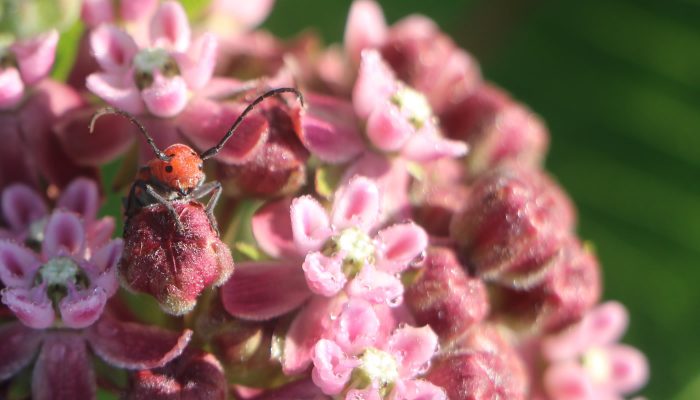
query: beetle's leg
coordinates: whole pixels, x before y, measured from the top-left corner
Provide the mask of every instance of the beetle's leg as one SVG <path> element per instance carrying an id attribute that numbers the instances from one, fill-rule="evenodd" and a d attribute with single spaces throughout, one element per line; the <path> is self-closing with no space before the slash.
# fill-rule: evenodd
<path id="1" fill-rule="evenodd" d="M 185 233 L 184 227 L 181 222 L 177 213 L 171 202 L 166 199 L 159 194 L 150 184 L 144 183 L 143 182 L 143 186 L 148 194 L 154 198 L 157 202 L 163 204 L 168 210 L 173 217 L 176 223 L 179 233 Z"/>
<path id="2" fill-rule="evenodd" d="M 211 197 L 207 203 L 205 210 L 211 226 L 218 234 L 218 225 L 213 213 L 215 207 L 220 197 L 222 190 L 222 186 L 220 182 L 216 181 L 212 181 L 204 184 L 194 190 L 190 195 L 193 199 L 199 199 L 206 196 L 211 193 Z"/>

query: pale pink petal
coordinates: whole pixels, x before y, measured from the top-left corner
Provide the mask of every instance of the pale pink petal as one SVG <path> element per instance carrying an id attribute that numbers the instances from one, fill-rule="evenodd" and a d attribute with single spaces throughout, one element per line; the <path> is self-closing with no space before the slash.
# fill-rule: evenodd
<path id="1" fill-rule="evenodd" d="M 121 0 L 119 3 L 120 9 L 120 15 L 123 20 L 130 21 L 138 21 L 151 15 L 155 11 L 158 4 L 158 0 Z"/>
<path id="2" fill-rule="evenodd" d="M 0 381 L 4 381 L 13 376 L 30 363 L 38 349 L 42 338 L 41 331 L 33 330 L 17 322 L 12 322 L 0 325 L 0 361 Z"/>
<path id="3" fill-rule="evenodd" d="M 102 73 L 93 73 L 86 78 L 86 87 L 93 93 L 112 106 L 137 115 L 143 113 L 144 109 L 144 103 L 138 90 L 133 81 L 117 75 Z"/>
<path id="4" fill-rule="evenodd" d="M 32 398 L 36 400 L 59 400 L 94 399 L 96 395 L 96 388 L 95 375 L 90 358 L 86 350 L 86 344 L 84 338 L 78 333 L 63 331 L 57 331 L 46 335 L 39 356 L 33 369 L 32 382 Z"/>
<path id="5" fill-rule="evenodd" d="M 420 327 L 406 326 L 396 329 L 389 339 L 387 349 L 396 359 L 399 366 L 399 372 L 401 377 L 408 378 L 424 373 L 429 366 L 430 361 L 438 348 L 438 337 L 429 326 Z"/>
<path id="6" fill-rule="evenodd" d="M 96 217 L 100 204 L 99 193 L 99 189 L 96 182 L 90 179 L 80 177 L 73 180 L 63 191 L 56 204 L 57 208 L 73 212 L 78 214 L 87 221 L 93 221 Z"/>
<path id="7" fill-rule="evenodd" d="M 161 47 L 185 53 L 190 45 L 190 28 L 187 16 L 184 9 L 180 3 L 175 1 L 165 1 L 159 8 L 151 20 L 150 33 L 151 42 L 154 47 Z"/>
<path id="8" fill-rule="evenodd" d="M 574 362 L 564 363 L 554 364 L 545 371 L 544 378 L 544 388 L 551 398 L 559 400 L 597 400 L 592 383 L 584 370 Z"/>
<path id="9" fill-rule="evenodd" d="M 17 61 L 18 68 L 23 80 L 26 85 L 32 85 L 47 76 L 54 62 L 55 54 L 59 36 L 55 29 L 36 38 L 24 41 L 18 41 L 11 46 Z"/>
<path id="10" fill-rule="evenodd" d="M 2 291 L 2 301 L 15 315 L 24 325 L 36 329 L 45 329 L 51 326 L 55 319 L 55 313 L 51 302 L 47 296 L 45 286 L 40 286 L 29 290 L 20 288 L 7 288 Z"/>
<path id="11" fill-rule="evenodd" d="M 216 36 L 212 34 L 206 33 L 193 42 L 187 53 L 177 53 L 174 56 L 178 63 L 181 73 L 190 89 L 199 89 L 205 86 L 211 78 L 216 64 L 217 49 L 218 43 Z"/>
<path id="12" fill-rule="evenodd" d="M 230 19 L 241 25 L 247 29 L 259 25 L 269 14 L 272 10 L 275 0 L 249 0 L 245 1 L 229 0 L 213 0 L 210 9 L 210 13 L 223 14 Z"/>
<path id="13" fill-rule="evenodd" d="M 38 193 L 30 187 L 23 184 L 14 184 L 5 188 L 2 193 L 1 202 L 3 218 L 12 230 L 19 232 L 28 230 L 33 222 L 37 221 L 47 215 L 48 211 L 45 203 Z"/>
<path id="14" fill-rule="evenodd" d="M 222 287 L 220 293 L 224 308 L 232 315 L 239 318 L 254 320 L 267 320 L 287 313 L 297 308 L 311 296 L 299 264 L 295 262 L 244 262 L 238 264 L 232 276 Z"/>
<path id="15" fill-rule="evenodd" d="M 111 0 L 83 0 L 81 11 L 81 19 L 86 25 L 92 28 L 96 27 L 101 24 L 111 22 L 115 20 L 114 12 L 114 8 Z"/>
<path id="16" fill-rule="evenodd" d="M 0 279 L 6 287 L 30 287 L 34 278 L 36 272 L 42 263 L 38 257 L 33 251 L 14 243 L 7 241 L 0 241 Z"/>
<path id="17" fill-rule="evenodd" d="M 331 234 L 331 228 L 327 213 L 320 203 L 310 196 L 301 196 L 293 200 L 290 209 L 291 223 L 294 241 L 301 253 L 319 250 Z"/>
<path id="18" fill-rule="evenodd" d="M 130 70 L 133 58 L 138 51 L 138 47 L 133 38 L 127 33 L 113 26 L 107 25 L 101 25 L 90 33 L 90 46 L 93 55 L 103 70 L 109 73 L 124 74 Z"/>
<path id="19" fill-rule="evenodd" d="M 152 85 L 142 90 L 142 97 L 145 104 L 150 113 L 156 116 L 164 118 L 173 117 L 182 111 L 185 107 L 188 101 L 188 91 L 187 86 L 184 80 L 181 76 L 175 76 L 168 78 L 164 77 L 159 73 L 155 73 Z"/>
<path id="20" fill-rule="evenodd" d="M 378 104 L 370 114 L 367 124 L 367 135 L 374 147 L 384 152 L 392 152 L 400 150 L 407 142 L 411 135 L 415 133 L 415 129 L 396 106 L 387 101 L 382 104 Z"/>
<path id="21" fill-rule="evenodd" d="M 411 137 L 406 143 L 401 152 L 404 157 L 413 161 L 424 162 L 433 161 L 445 157 L 460 157 L 466 154 L 468 150 L 467 144 L 461 141 L 445 139 L 437 132 L 432 124 L 427 124 L 425 127 Z"/>
<path id="22" fill-rule="evenodd" d="M 364 50 L 362 53 L 362 59 L 356 82 L 353 89 L 353 104 L 357 115 L 363 119 L 367 119 L 373 110 L 388 101 L 398 88 L 398 84 L 395 76 L 390 67 L 386 64 L 377 51 L 373 50 Z"/>
<path id="23" fill-rule="evenodd" d="M 632 393 L 639 389 L 648 381 L 649 373 L 648 363 L 646 357 L 638 350 L 632 347 L 624 345 L 616 345 L 608 348 L 606 352 L 609 358 L 611 375 L 608 384 L 617 392 L 624 394 Z"/>
<path id="24" fill-rule="evenodd" d="M 391 393 L 391 400 L 447 400 L 447 395 L 443 389 L 427 381 L 419 380 L 401 380 L 396 383 Z"/>
<path id="25" fill-rule="evenodd" d="M 345 306 L 337 320 L 332 337 L 344 352 L 351 355 L 358 355 L 366 348 L 374 346 L 377 341 L 379 333 L 380 321 L 371 304 L 361 299 L 355 299 L 351 298 Z"/>
<path id="26" fill-rule="evenodd" d="M 90 259 L 90 264 L 93 268 L 91 277 L 94 285 L 105 290 L 107 297 L 110 297 L 116 293 L 119 285 L 116 272 L 116 268 L 121 256 L 123 248 L 123 239 L 114 239 L 95 252 Z"/>
<path id="27" fill-rule="evenodd" d="M 382 400 L 381 396 L 378 389 L 373 386 L 363 389 L 353 389 L 348 392 L 345 397 L 345 400 Z"/>
<path id="28" fill-rule="evenodd" d="M 58 256 L 73 255 L 77 255 L 81 253 L 84 248 L 85 242 L 85 233 L 82 222 L 77 215 L 69 212 L 55 211 L 49 218 L 45 228 L 44 239 L 42 246 L 42 253 L 46 259 Z"/>
<path id="29" fill-rule="evenodd" d="M 307 255 L 302 266 L 305 276 L 307 285 L 311 291 L 319 295 L 329 297 L 335 295 L 345 286 L 347 279 L 342 270 L 343 264 L 342 257 L 329 257 L 319 252 L 314 252 Z"/>
<path id="30" fill-rule="evenodd" d="M 87 243 L 87 247 L 91 249 L 101 248 L 109 242 L 114 231 L 116 222 L 113 217 L 105 217 L 86 225 Z"/>
<path id="31" fill-rule="evenodd" d="M 359 122 L 355 116 L 352 104 L 341 99 L 332 97 L 312 94 L 306 94 L 307 108 L 302 117 L 301 141 L 307 149 L 322 160 L 331 163 L 343 163 L 359 155 L 365 148 L 359 127 Z"/>
<path id="32" fill-rule="evenodd" d="M 338 230 L 355 227 L 367 232 L 378 222 L 380 210 L 380 194 L 376 183 L 370 179 L 362 176 L 355 176 L 347 184 L 340 188 L 334 201 L 332 213 L 332 223 L 334 228 Z"/>
<path id="33" fill-rule="evenodd" d="M 321 339 L 315 344 L 312 359 L 314 366 L 312 373 L 313 382 L 327 395 L 332 395 L 339 394 L 349 380 L 353 369 L 359 364 L 359 360 L 354 359 L 346 354 L 333 340 Z"/>
<path id="34" fill-rule="evenodd" d="M 311 363 L 311 357 L 315 344 L 321 339 L 326 337 L 330 331 L 335 319 L 339 315 L 346 300 L 342 295 L 329 298 L 321 296 L 314 296 L 301 310 L 293 320 L 285 337 L 283 348 L 282 367 L 284 373 L 290 375 L 303 372 Z"/>
<path id="35" fill-rule="evenodd" d="M 402 223 L 393 225 L 378 232 L 376 239 L 378 243 L 378 254 L 377 267 L 382 270 L 387 272 L 394 273 L 401 272 L 422 256 L 428 244 L 428 237 L 426 232 L 419 226 L 413 223 Z"/>
<path id="36" fill-rule="evenodd" d="M 63 322 L 68 328 L 80 329 L 91 325 L 99 318 L 103 311 L 107 300 L 107 295 L 104 289 L 98 287 L 79 292 L 69 287 L 69 293 L 59 302 L 59 311 Z"/>
<path id="37" fill-rule="evenodd" d="M 568 327 L 564 330 L 554 335 L 544 337 L 541 345 L 542 349 L 542 353 L 549 361 L 555 361 L 568 360 L 580 355 L 589 347 L 591 338 L 586 334 L 586 330 L 582 328 L 581 321 Z"/>
<path id="38" fill-rule="evenodd" d="M 301 258 L 294 242 L 290 214 L 290 209 L 292 202 L 291 198 L 284 198 L 282 199 L 268 202 L 264 206 L 257 210 L 251 220 L 251 226 L 253 234 L 259 247 L 269 255 L 274 258 Z"/>
<path id="39" fill-rule="evenodd" d="M 367 48 L 373 48 L 378 47 L 385 41 L 387 33 L 387 27 L 383 13 L 379 4 L 372 0 L 355 0 L 351 6 L 346 24 L 344 36 L 344 43 L 346 51 L 349 57 L 353 62 L 359 63 L 361 51 Z"/>
<path id="40" fill-rule="evenodd" d="M 5 68 L 0 71 L 0 110 L 12 108 L 19 103 L 22 98 L 24 91 L 24 84 L 22 81 L 19 71 L 15 68 Z"/>
<path id="41" fill-rule="evenodd" d="M 360 272 L 350 283 L 348 287 L 348 293 L 352 296 L 364 299 L 375 304 L 386 304 L 392 306 L 396 306 L 402 303 L 404 287 L 399 278 L 393 274 L 378 270 L 371 265 L 365 265 Z"/>
<path id="42" fill-rule="evenodd" d="M 613 343 L 620 339 L 623 335 L 627 327 L 629 320 L 627 310 L 621 303 L 614 301 L 609 301 L 599 305 L 588 313 L 581 322 L 582 328 L 589 339 L 589 346 L 602 345 Z"/>

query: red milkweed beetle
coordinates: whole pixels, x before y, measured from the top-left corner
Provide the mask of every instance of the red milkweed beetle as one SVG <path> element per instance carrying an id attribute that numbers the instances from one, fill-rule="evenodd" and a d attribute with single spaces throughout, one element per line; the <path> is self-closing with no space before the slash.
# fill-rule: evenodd
<path id="1" fill-rule="evenodd" d="M 155 153 L 156 157 L 140 168 L 138 177 L 132 185 L 124 204 L 125 210 L 126 222 L 142 208 L 149 205 L 159 203 L 164 205 L 173 217 L 180 232 L 184 229 L 177 213 L 171 202 L 178 200 L 199 199 L 211 194 L 205 209 L 212 228 L 218 232 L 217 223 L 212 213 L 221 193 L 221 184 L 217 181 L 205 183 L 205 175 L 203 171 L 203 161 L 216 155 L 222 148 L 245 118 L 247 114 L 266 98 L 284 93 L 294 93 L 303 107 L 304 99 L 300 91 L 294 88 L 285 87 L 270 90 L 259 96 L 246 107 L 216 146 L 205 151 L 199 155 L 190 147 L 184 144 L 174 144 L 161 151 L 143 125 L 131 113 L 111 107 L 100 108 L 92 117 L 89 127 L 91 134 L 94 130 L 95 123 L 102 115 L 113 114 L 125 117 L 140 130 Z"/>

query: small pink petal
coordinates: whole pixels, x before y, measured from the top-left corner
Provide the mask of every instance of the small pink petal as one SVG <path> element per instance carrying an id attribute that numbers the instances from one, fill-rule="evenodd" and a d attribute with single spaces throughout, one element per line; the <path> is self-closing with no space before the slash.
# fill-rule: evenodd
<path id="1" fill-rule="evenodd" d="M 12 230 L 19 232 L 27 231 L 32 223 L 39 220 L 47 215 L 48 211 L 44 200 L 29 186 L 22 184 L 14 184 L 7 187 L 3 190 L 1 200 L 2 214 L 4 219 Z"/>
<path id="2" fill-rule="evenodd" d="M 348 280 L 342 270 L 343 264 L 342 257 L 329 257 L 319 252 L 314 252 L 307 255 L 302 266 L 305 276 L 307 285 L 312 292 L 322 296 L 331 297 L 340 291 Z"/>
<path id="3" fill-rule="evenodd" d="M 573 362 L 568 363 L 561 363 L 552 365 L 545 371 L 544 378 L 544 388 L 551 398 L 559 400 L 597 400 L 593 386 L 586 373 L 580 366 Z"/>
<path id="4" fill-rule="evenodd" d="M 59 36 L 57 30 L 52 31 L 30 40 L 16 42 L 11 47 L 17 61 L 18 68 L 23 80 L 26 85 L 32 85 L 47 76 L 54 62 L 55 54 Z"/>
<path id="5" fill-rule="evenodd" d="M 302 127 L 300 139 L 307 149 L 322 160 L 331 163 L 343 163 L 359 155 L 365 148 L 359 127 L 359 122 L 355 116 L 352 104 L 341 99 L 332 97 L 312 94 L 306 94 L 307 110 L 302 116 Z"/>
<path id="6" fill-rule="evenodd" d="M 99 287 L 79 292 L 69 288 L 69 294 L 60 301 L 59 306 L 59 310 L 62 320 L 67 327 L 77 329 L 84 328 L 91 325 L 99 318 L 103 311 L 107 300 L 107 296 L 105 290 Z"/>
<path id="7" fill-rule="evenodd" d="M 93 28 L 103 23 L 108 23 L 115 20 L 114 12 L 114 8 L 111 0 L 83 0 L 81 11 L 81 20 L 89 27 Z"/>
<path id="8" fill-rule="evenodd" d="M 0 110 L 12 108 L 19 103 L 24 93 L 24 85 L 19 72 L 16 68 L 4 68 L 0 73 Z"/>
<path id="9" fill-rule="evenodd" d="M 423 373 L 426 371 L 430 361 L 438 348 L 438 337 L 428 325 L 420 328 L 411 326 L 406 326 L 398 328 L 389 339 L 387 350 L 395 356 L 399 366 L 400 377 L 409 378 Z"/>
<path id="10" fill-rule="evenodd" d="M 87 221 L 92 221 L 96 218 L 100 203 L 99 194 L 99 190 L 96 182 L 90 179 L 80 177 L 73 180 L 63 191 L 57 202 L 56 207 L 64 210 L 71 211 L 79 215 Z"/>
<path id="11" fill-rule="evenodd" d="M 116 222 L 113 217 L 105 217 L 87 224 L 86 228 L 87 240 L 87 247 L 91 249 L 101 248 L 107 244 L 110 240 L 114 231 Z"/>
<path id="12" fill-rule="evenodd" d="M 4 381 L 13 376 L 23 368 L 30 363 L 38 349 L 42 338 L 41 331 L 32 330 L 17 322 L 0 325 L 0 360 L 3 360 L 0 364 L 0 381 Z"/>
<path id="13" fill-rule="evenodd" d="M 623 335 L 627 327 L 629 320 L 627 310 L 621 303 L 614 301 L 609 301 L 599 305 L 588 313 L 581 322 L 582 328 L 589 339 L 589 346 L 602 345 L 613 343 L 620 339 Z"/>
<path id="14" fill-rule="evenodd" d="M 138 21 L 151 15 L 155 11 L 158 4 L 158 0 L 120 0 L 120 15 L 123 20 L 128 21 Z"/>
<path id="15" fill-rule="evenodd" d="M 248 29 L 258 25 L 267 17 L 272 10 L 275 0 L 249 0 L 245 1 L 217 0 L 213 0 L 210 8 L 210 12 L 219 14 L 223 14 L 232 19 L 234 24 L 237 23 Z"/>
<path id="16" fill-rule="evenodd" d="M 181 73 L 190 89 L 199 89 L 203 87 L 208 83 L 212 76 L 216 62 L 218 43 L 216 36 L 212 34 L 206 33 L 193 42 L 187 53 L 179 53 L 174 55 L 179 65 Z"/>
<path id="17" fill-rule="evenodd" d="M 399 278 L 393 274 L 378 270 L 371 265 L 365 265 L 360 272 L 350 283 L 348 287 L 348 292 L 350 295 L 364 299 L 375 304 L 385 304 L 394 307 L 402 303 L 404 287 Z"/>
<path id="18" fill-rule="evenodd" d="M 91 278 L 95 286 L 99 287 L 105 290 L 107 297 L 110 297 L 116 293 L 119 285 L 117 277 L 117 264 L 120 260 L 123 248 L 123 241 L 120 239 L 114 239 L 95 252 L 90 259 L 90 264 L 94 269 Z"/>
<path id="19" fill-rule="evenodd" d="M 283 199 L 271 201 L 256 211 L 251 221 L 251 226 L 253 234 L 259 247 L 269 255 L 274 258 L 301 258 L 294 242 L 291 221 L 289 215 L 292 202 L 291 198 L 283 198 Z"/>
<path id="20" fill-rule="evenodd" d="M 375 48 L 380 46 L 386 39 L 387 31 L 387 27 L 383 12 L 380 6 L 377 2 L 370 0 L 355 0 L 352 4 L 349 12 L 344 35 L 344 42 L 345 48 L 350 59 L 357 64 L 360 60 L 361 51 L 368 48 Z"/>
<path id="21" fill-rule="evenodd" d="M 138 90 L 133 81 L 124 76 L 102 73 L 92 73 L 86 79 L 86 87 L 93 93 L 112 106 L 137 115 L 143 113 L 144 109 L 144 103 Z"/>
<path id="22" fill-rule="evenodd" d="M 293 200 L 290 209 L 291 222 L 294 241 L 298 249 L 302 252 L 309 252 L 319 250 L 331 233 L 331 228 L 327 213 L 320 203 L 310 196 L 301 196 Z"/>
<path id="23" fill-rule="evenodd" d="M 608 383 L 617 393 L 626 394 L 634 392 L 641 388 L 648 380 L 649 374 L 648 362 L 644 354 L 635 348 L 624 345 L 615 345 L 607 348 L 611 371 L 611 375 Z"/>
<path id="24" fill-rule="evenodd" d="M 107 25 L 101 25 L 90 33 L 90 46 L 93 55 L 99 64 L 105 72 L 117 74 L 128 73 L 131 67 L 132 61 L 138 51 L 138 47 L 133 38 L 126 32 L 113 26 Z"/>
<path id="25" fill-rule="evenodd" d="M 415 129 L 396 106 L 387 101 L 382 104 L 378 104 L 370 114 L 367 124 L 367 135 L 372 144 L 378 149 L 384 152 L 392 152 L 400 150 L 407 142 L 411 135 L 415 133 Z"/>
<path id="26" fill-rule="evenodd" d="M 225 309 L 232 315 L 239 318 L 255 320 L 267 320 L 287 313 L 297 308 L 308 299 L 311 293 L 308 289 L 302 272 L 297 263 L 293 262 L 244 262 L 238 264 L 232 276 L 221 288 L 221 298 Z M 284 290 L 279 289 L 284 286 Z"/>
<path id="27" fill-rule="evenodd" d="M 346 304 L 342 312 L 336 321 L 336 325 L 332 336 L 335 341 L 345 353 L 352 355 L 358 355 L 366 348 L 374 346 L 377 341 L 379 333 L 380 321 L 371 304 L 361 299 L 351 298 Z"/>
<path id="28" fill-rule="evenodd" d="M 39 356 L 33 369 L 32 382 L 32 398 L 38 400 L 61 400 L 84 399 L 94 399 L 96 395 L 96 388 L 95 375 L 90 358 L 86 350 L 86 344 L 84 338 L 78 333 L 63 331 L 56 331 L 46 335 Z"/>
<path id="29" fill-rule="evenodd" d="M 375 50 L 364 50 L 362 53 L 362 60 L 355 85 L 353 89 L 353 104 L 357 115 L 363 119 L 367 119 L 373 110 L 385 103 L 398 88 L 398 83 L 394 74 L 390 67 L 386 64 L 379 53 Z"/>
<path id="30" fill-rule="evenodd" d="M 396 224 L 384 229 L 377 234 L 377 241 L 379 244 L 377 267 L 387 272 L 394 273 L 400 272 L 407 268 L 412 262 L 421 257 L 428 244 L 428 237 L 426 232 L 419 226 L 413 223 L 405 223 L 401 224 Z"/>
<path id="31" fill-rule="evenodd" d="M 427 162 L 436 160 L 445 157 L 451 157 L 453 158 L 460 157 L 466 154 L 468 150 L 467 144 L 461 141 L 445 139 L 437 132 L 432 124 L 427 124 L 422 130 L 411 136 L 401 151 L 402 155 L 408 159 L 420 162 Z"/>
<path id="32" fill-rule="evenodd" d="M 312 373 L 313 382 L 327 395 L 335 395 L 340 393 L 348 381 L 354 368 L 359 365 L 359 361 L 348 356 L 333 340 L 321 339 L 315 344 L 312 359 L 314 366 Z"/>
<path id="33" fill-rule="evenodd" d="M 191 339 L 192 331 L 173 332 L 159 327 L 144 325 L 138 323 L 118 321 L 113 317 L 105 313 L 102 317 L 86 331 L 86 338 L 97 355 L 108 363 L 114 366 L 127 369 L 148 369 L 161 367 L 181 354 Z"/>
<path id="34" fill-rule="evenodd" d="M 6 287 L 30 287 L 34 277 L 35 273 L 41 265 L 41 261 L 33 251 L 14 243 L 7 241 L 0 241 L 0 279 Z"/>
<path id="35" fill-rule="evenodd" d="M 345 397 L 345 400 L 382 400 L 382 396 L 380 394 L 378 389 L 373 386 L 363 389 L 353 389 L 348 392 Z"/>
<path id="36" fill-rule="evenodd" d="M 394 388 L 391 393 L 391 400 L 447 400 L 447 395 L 443 389 L 427 381 L 419 380 L 401 380 L 395 384 Z"/>
<path id="37" fill-rule="evenodd" d="M 73 255 L 77 255 L 81 253 L 84 248 L 85 242 L 85 233 L 82 222 L 77 215 L 69 212 L 55 211 L 49 218 L 45 228 L 44 239 L 42 246 L 42 253 L 46 259 L 58 256 Z"/>
<path id="38" fill-rule="evenodd" d="M 141 94 L 144 102 L 150 113 L 156 116 L 164 118 L 173 117 L 182 111 L 185 107 L 188 101 L 188 91 L 187 86 L 184 80 L 181 76 L 176 76 L 167 78 L 158 73 L 154 73 L 154 81 L 152 85 L 142 90 Z"/>
<path id="39" fill-rule="evenodd" d="M 179 2 L 173 1 L 166 1 L 160 6 L 151 20 L 150 31 L 151 42 L 154 47 L 161 47 L 185 53 L 190 45 L 190 38 L 191 34 L 188 19 L 184 9 Z"/>
<path id="40" fill-rule="evenodd" d="M 2 291 L 2 302 L 10 308 L 10 309 L 23 324 L 34 329 L 45 329 L 52 326 L 55 319 L 55 313 L 51 302 L 47 296 L 45 287 L 41 286 L 29 290 L 20 288 L 7 288 Z"/>
<path id="41" fill-rule="evenodd" d="M 332 223 L 334 228 L 338 230 L 352 227 L 356 227 L 367 233 L 378 221 L 380 210 L 380 195 L 379 190 L 375 182 L 363 176 L 357 176 L 350 179 L 348 183 L 340 188 L 333 205 L 332 216 Z"/>

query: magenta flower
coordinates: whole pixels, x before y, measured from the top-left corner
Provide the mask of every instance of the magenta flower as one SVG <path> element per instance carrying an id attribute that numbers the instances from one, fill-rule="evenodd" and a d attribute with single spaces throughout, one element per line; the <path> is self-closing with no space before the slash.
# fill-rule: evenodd
<path id="1" fill-rule="evenodd" d="M 313 382 L 329 395 L 337 395 L 348 389 L 345 399 L 354 399 L 361 394 L 361 398 L 422 399 L 447 399 L 443 390 L 429 383 L 414 378 L 426 371 L 434 354 L 438 347 L 438 336 L 427 326 L 420 328 L 409 326 L 398 327 L 385 341 L 378 340 L 377 332 L 380 322 L 372 307 L 362 300 L 350 300 L 336 320 L 333 332 L 329 339 L 321 339 L 315 344 L 312 358 L 314 366 L 312 373 Z"/>
<path id="2" fill-rule="evenodd" d="M 110 104 L 135 114 L 141 114 L 147 111 L 155 116 L 165 118 L 177 115 L 185 108 L 190 96 L 190 91 L 202 89 L 211 78 L 215 64 L 217 40 L 212 34 L 205 34 L 195 41 L 191 40 L 190 27 L 184 10 L 179 3 L 171 1 L 161 4 L 150 22 L 149 43 L 139 46 L 129 34 L 113 26 L 100 26 L 92 32 L 90 40 L 92 51 L 103 71 L 89 75 L 86 84 L 88 89 Z"/>
<path id="3" fill-rule="evenodd" d="M 643 354 L 635 348 L 617 343 L 627 327 L 628 317 L 626 309 L 618 302 L 607 302 L 590 311 L 580 322 L 559 334 L 543 338 L 542 346 L 543 355 L 550 363 L 544 373 L 544 388 L 549 397 L 553 399 L 569 400 L 620 399 L 624 395 L 632 393 L 642 387 L 648 378 L 648 364 Z"/>
<path id="4" fill-rule="evenodd" d="M 35 84 L 42 79 L 47 76 L 54 61 L 55 52 L 59 34 L 54 30 L 34 38 L 16 41 L 10 44 L 0 42 L 0 110 L 12 109 L 16 107 L 24 97 L 28 87 Z"/>

